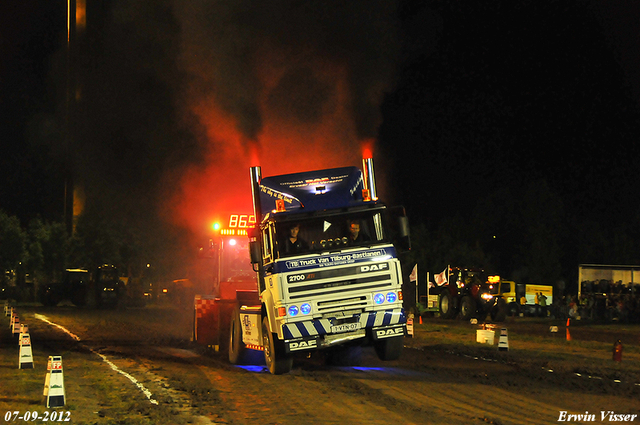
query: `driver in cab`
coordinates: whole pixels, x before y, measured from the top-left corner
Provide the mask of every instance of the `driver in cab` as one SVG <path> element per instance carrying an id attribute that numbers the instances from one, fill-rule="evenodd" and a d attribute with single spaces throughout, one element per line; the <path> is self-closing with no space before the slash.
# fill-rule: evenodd
<path id="1" fill-rule="evenodd" d="M 289 234 L 285 241 L 285 253 L 293 253 L 302 251 L 308 249 L 308 244 L 302 239 L 298 237 L 300 229 L 300 224 L 296 224 L 289 228 Z"/>

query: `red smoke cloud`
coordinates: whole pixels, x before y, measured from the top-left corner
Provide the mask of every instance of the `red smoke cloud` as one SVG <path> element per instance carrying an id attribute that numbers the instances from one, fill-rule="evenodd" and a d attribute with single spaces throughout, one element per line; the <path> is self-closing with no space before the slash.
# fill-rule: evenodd
<path id="1" fill-rule="evenodd" d="M 180 179 L 179 190 L 172 199 L 171 206 L 175 213 L 175 219 L 192 230 L 196 235 L 206 231 L 213 221 L 223 221 L 231 213 L 252 213 L 249 167 L 260 164 L 263 176 L 353 165 L 358 166 L 362 157 L 353 119 L 349 112 L 349 92 L 346 87 L 346 80 L 337 68 L 327 70 L 316 63 L 315 77 L 331 84 L 331 97 L 323 102 L 320 118 L 310 123 L 287 117 L 282 111 L 269 109 L 270 88 L 277 84 L 278 70 L 266 69 L 264 75 L 264 89 L 259 102 L 263 125 L 255 140 L 249 140 L 239 131 L 234 117 L 224 113 L 212 100 L 192 105 L 192 111 L 204 126 L 208 143 L 206 151 L 205 166 L 196 166 L 186 169 Z M 369 139 L 366 150 L 370 154 L 373 142 Z"/>
<path id="2" fill-rule="evenodd" d="M 206 146 L 201 164 L 188 167 L 180 175 L 176 191 L 170 198 L 169 208 L 174 221 L 187 226 L 196 235 L 206 232 L 213 220 L 222 220 L 233 213 L 252 213 L 249 166 L 260 165 L 264 176 L 355 165 L 360 166 L 363 155 L 372 156 L 375 133 L 380 120 L 379 105 L 392 73 L 394 5 L 386 3 L 372 9 L 368 2 L 350 2 L 339 7 L 307 4 L 292 7 L 286 3 L 269 4 L 252 11 L 238 10 L 231 4 L 207 15 L 195 12 L 200 9 L 178 8 L 185 41 L 181 57 L 183 67 L 191 77 L 183 102 L 187 106 L 185 115 L 195 117 L 204 129 L 201 142 Z"/>

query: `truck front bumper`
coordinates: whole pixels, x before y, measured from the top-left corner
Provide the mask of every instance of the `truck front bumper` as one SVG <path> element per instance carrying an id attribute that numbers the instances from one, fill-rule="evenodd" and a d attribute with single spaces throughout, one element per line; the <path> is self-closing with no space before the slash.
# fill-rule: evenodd
<path id="1" fill-rule="evenodd" d="M 406 331 L 406 318 L 403 308 L 372 312 L 365 312 L 355 316 L 347 323 L 336 325 L 337 319 L 327 318 L 283 324 L 282 330 L 287 352 L 318 349 L 366 337 L 369 329 L 371 338 L 374 340 L 404 335 Z"/>

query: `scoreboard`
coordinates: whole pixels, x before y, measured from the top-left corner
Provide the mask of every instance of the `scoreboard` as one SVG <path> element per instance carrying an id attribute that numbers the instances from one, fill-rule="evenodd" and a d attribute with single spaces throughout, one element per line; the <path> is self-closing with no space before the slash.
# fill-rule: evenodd
<path id="1" fill-rule="evenodd" d="M 254 226 L 256 221 L 254 215 L 242 214 L 231 214 L 228 219 L 226 227 L 220 227 L 220 236 L 247 236 L 247 229 Z"/>

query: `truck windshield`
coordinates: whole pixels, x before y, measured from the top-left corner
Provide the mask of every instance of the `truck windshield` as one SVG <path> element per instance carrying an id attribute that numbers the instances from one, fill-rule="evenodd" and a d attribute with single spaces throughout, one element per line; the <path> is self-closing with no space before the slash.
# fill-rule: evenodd
<path id="1" fill-rule="evenodd" d="M 378 243 L 386 239 L 386 234 L 381 210 L 355 213 L 351 212 L 326 216 L 307 218 L 296 221 L 284 221 L 276 223 L 275 232 L 276 249 L 279 258 L 288 257 L 306 253 L 328 251 L 353 247 L 360 247 Z"/>

